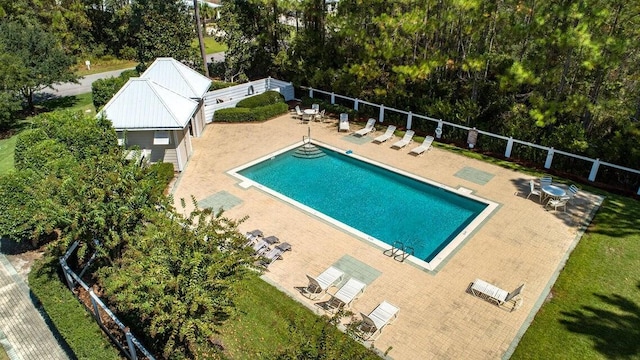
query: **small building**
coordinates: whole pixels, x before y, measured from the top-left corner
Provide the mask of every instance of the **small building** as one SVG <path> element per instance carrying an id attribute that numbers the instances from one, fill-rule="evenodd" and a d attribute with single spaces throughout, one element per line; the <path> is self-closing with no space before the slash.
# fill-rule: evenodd
<path id="1" fill-rule="evenodd" d="M 205 127 L 204 97 L 210 86 L 211 80 L 173 58 L 157 58 L 139 78 L 131 78 L 110 100 L 97 115 L 111 120 L 119 138 L 119 144 L 127 148 L 138 147 L 147 161 L 173 163 L 175 171 L 183 171 L 192 153 L 191 136 L 200 137 Z"/>

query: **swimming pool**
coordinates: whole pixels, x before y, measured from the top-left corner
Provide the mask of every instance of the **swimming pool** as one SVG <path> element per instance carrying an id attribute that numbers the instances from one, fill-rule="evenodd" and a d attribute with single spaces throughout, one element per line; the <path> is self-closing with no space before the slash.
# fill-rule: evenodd
<path id="1" fill-rule="evenodd" d="M 243 187 L 255 186 L 374 243 L 387 250 L 397 241 L 413 248 L 415 254 L 409 260 L 431 271 L 464 240 L 495 207 L 493 203 L 401 171 L 314 141 L 321 154 L 312 158 L 296 157 L 295 153 L 302 142 L 232 170 L 229 173 L 243 180 Z"/>

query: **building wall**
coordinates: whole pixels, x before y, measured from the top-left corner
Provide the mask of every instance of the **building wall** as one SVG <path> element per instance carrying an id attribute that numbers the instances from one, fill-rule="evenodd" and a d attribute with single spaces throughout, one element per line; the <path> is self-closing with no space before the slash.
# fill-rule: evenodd
<path id="1" fill-rule="evenodd" d="M 193 151 L 191 144 L 188 126 L 181 130 L 170 131 L 169 137 L 170 141 L 168 145 L 153 145 L 155 131 L 150 130 L 146 131 L 127 131 L 125 134 L 125 144 L 126 148 L 131 148 L 136 146 L 143 150 L 150 150 L 150 155 L 148 160 L 152 163 L 160 162 L 164 162 L 173 164 L 176 171 L 182 171 L 184 168 Z"/>

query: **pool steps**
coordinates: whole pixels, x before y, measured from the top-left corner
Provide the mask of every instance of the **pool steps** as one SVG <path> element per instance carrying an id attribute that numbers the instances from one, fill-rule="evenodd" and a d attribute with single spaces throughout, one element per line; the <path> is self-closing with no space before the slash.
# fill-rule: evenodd
<path id="1" fill-rule="evenodd" d="M 313 144 L 307 143 L 298 148 L 294 151 L 293 156 L 299 158 L 314 159 L 326 156 L 326 155 L 323 151 Z"/>

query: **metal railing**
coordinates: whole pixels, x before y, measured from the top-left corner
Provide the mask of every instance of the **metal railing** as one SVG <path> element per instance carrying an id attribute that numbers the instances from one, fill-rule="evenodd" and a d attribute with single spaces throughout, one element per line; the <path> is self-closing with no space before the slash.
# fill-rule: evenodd
<path id="1" fill-rule="evenodd" d="M 331 104 L 335 104 L 337 100 L 345 100 L 353 103 L 353 109 L 358 112 L 362 105 L 367 105 L 379 109 L 378 114 L 378 121 L 383 123 L 387 112 L 406 116 L 406 128 L 411 130 L 415 119 L 422 119 L 433 123 L 436 127 L 434 131 L 436 138 L 441 138 L 445 128 L 448 127 L 468 132 L 472 132 L 505 142 L 504 147 L 504 157 L 508 159 L 512 157 L 514 143 L 546 152 L 543 165 L 545 169 L 551 169 L 555 155 L 560 155 L 590 163 L 588 176 L 586 176 L 587 180 L 591 182 L 595 181 L 602 167 L 607 167 L 636 175 L 640 181 L 640 170 L 626 167 L 603 161 L 598 158 L 595 159 L 584 156 L 521 140 L 458 124 L 431 117 L 389 107 L 382 104 L 376 104 L 360 99 L 346 96 L 309 87 L 301 86 L 300 88 L 307 91 L 310 98 L 314 98 L 314 93 L 326 95 Z M 640 195 L 640 187 L 639 185 L 635 194 Z"/>

